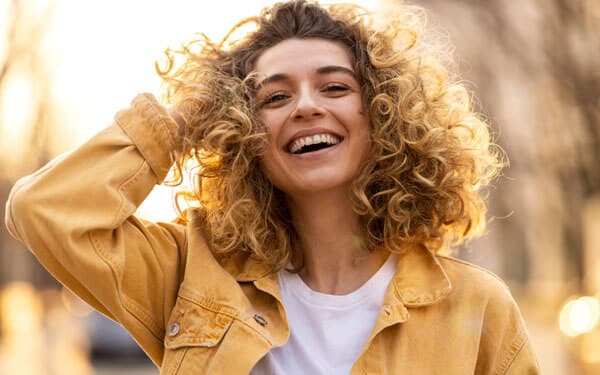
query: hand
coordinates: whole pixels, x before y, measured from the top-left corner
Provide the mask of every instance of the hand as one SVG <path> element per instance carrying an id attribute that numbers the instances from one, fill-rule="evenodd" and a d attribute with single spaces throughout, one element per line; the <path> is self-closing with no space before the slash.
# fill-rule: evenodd
<path id="1" fill-rule="evenodd" d="M 168 112 L 170 116 L 178 125 L 179 130 L 179 134 L 182 134 L 183 131 L 185 126 L 185 122 L 183 118 L 175 111 L 173 107 L 168 107 Z"/>

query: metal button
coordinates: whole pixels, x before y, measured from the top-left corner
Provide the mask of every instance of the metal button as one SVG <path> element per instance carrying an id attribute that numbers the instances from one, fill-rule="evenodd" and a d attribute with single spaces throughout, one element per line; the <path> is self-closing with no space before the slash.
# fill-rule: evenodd
<path id="1" fill-rule="evenodd" d="M 388 306 L 384 306 L 383 311 L 385 315 L 389 317 L 391 314 L 391 310 Z"/>
<path id="2" fill-rule="evenodd" d="M 176 322 L 174 322 L 169 326 L 167 334 L 171 337 L 175 336 L 179 333 L 180 329 L 180 324 Z"/>
<path id="3" fill-rule="evenodd" d="M 405 288 L 401 293 L 404 302 L 409 303 L 417 303 L 419 298 L 418 294 L 414 288 Z"/>
<path id="4" fill-rule="evenodd" d="M 254 316 L 254 320 L 259 324 L 262 326 L 265 326 L 267 324 L 267 320 L 263 317 L 261 315 L 255 314 Z"/>

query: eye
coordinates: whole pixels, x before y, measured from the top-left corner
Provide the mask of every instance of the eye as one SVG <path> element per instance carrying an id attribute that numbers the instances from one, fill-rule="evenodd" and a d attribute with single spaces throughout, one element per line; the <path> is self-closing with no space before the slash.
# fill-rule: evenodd
<path id="1" fill-rule="evenodd" d="M 342 94 L 350 90 L 351 89 L 347 86 L 342 84 L 336 83 L 331 83 L 326 86 L 322 91 L 336 95 Z"/>
<path id="2" fill-rule="evenodd" d="M 284 93 L 278 92 L 277 92 L 267 96 L 261 103 L 261 106 L 263 106 L 280 102 L 289 98 L 290 96 Z"/>

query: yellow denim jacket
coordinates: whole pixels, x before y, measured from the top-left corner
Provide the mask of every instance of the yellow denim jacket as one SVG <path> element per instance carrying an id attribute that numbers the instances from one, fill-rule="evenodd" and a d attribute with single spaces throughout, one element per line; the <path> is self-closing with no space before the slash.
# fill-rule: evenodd
<path id="1" fill-rule="evenodd" d="M 56 278 L 97 309 L 126 328 L 163 374 L 246 374 L 269 349 L 284 344 L 290 335 L 276 275 L 251 258 L 240 256 L 217 263 L 203 238 L 201 219 L 194 219 L 186 226 L 181 223 L 152 223 L 133 216 L 136 209 L 156 184 L 164 179 L 171 165 L 177 126 L 152 96 L 145 94 L 135 98 L 130 109 L 117 113 L 115 123 L 72 152 L 57 158 L 32 175 L 23 178 L 14 186 L 7 204 L 6 223 L 11 234 L 23 242 Z M 384 303 L 371 334 L 350 374 L 538 374 L 539 370 L 520 313 L 506 286 L 491 273 L 459 260 L 434 255 L 423 249 L 414 248 L 400 255 L 396 274 L 386 293 Z"/>

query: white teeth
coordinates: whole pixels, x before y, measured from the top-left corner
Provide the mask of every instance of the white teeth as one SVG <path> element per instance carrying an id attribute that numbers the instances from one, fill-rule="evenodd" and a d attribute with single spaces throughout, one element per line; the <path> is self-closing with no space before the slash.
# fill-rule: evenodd
<path id="1" fill-rule="evenodd" d="M 295 153 L 304 147 L 315 144 L 324 143 L 331 145 L 335 145 L 341 142 L 340 138 L 337 137 L 330 134 L 318 134 L 316 135 L 303 137 L 295 140 L 287 147 L 291 153 Z"/>

